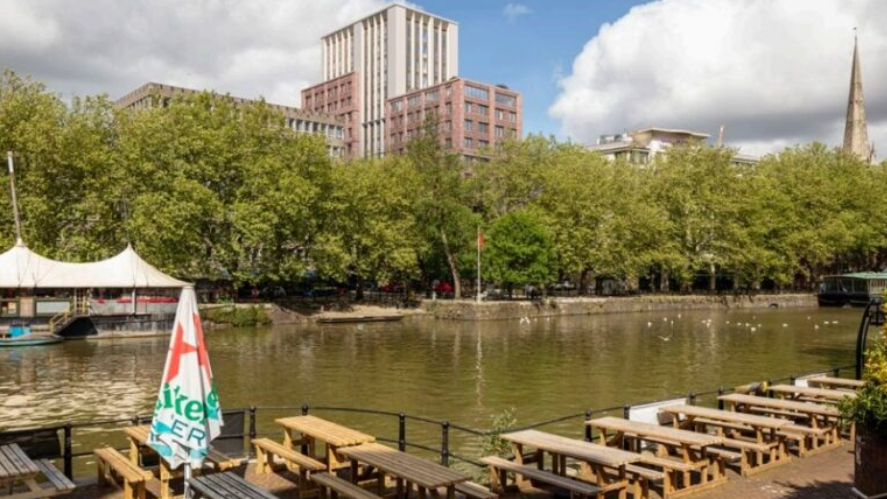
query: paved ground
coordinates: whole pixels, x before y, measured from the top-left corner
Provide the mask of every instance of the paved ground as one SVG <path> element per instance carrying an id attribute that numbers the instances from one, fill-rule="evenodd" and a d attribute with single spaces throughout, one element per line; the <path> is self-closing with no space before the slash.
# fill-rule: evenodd
<path id="1" fill-rule="evenodd" d="M 696 499 L 842 499 L 854 497 L 851 491 L 853 460 L 850 446 L 845 446 L 841 448 L 803 459 L 796 459 L 790 463 L 765 473 L 745 478 L 733 474 L 727 484 L 711 491 L 689 496 Z M 245 470 L 247 479 L 283 499 L 296 499 L 297 476 L 289 474 L 254 475 L 251 466 Z M 94 485 L 86 485 L 68 497 L 72 499 L 121 499 L 123 494 L 113 488 L 99 488 Z M 526 490 L 518 494 L 508 494 L 507 499 L 544 499 L 550 497 L 546 492 Z M 149 492 L 157 495 L 157 482 L 149 484 Z"/>

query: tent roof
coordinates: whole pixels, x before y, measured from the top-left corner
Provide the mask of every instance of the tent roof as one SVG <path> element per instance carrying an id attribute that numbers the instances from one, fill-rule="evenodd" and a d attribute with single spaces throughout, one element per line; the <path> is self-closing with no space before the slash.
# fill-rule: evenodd
<path id="1" fill-rule="evenodd" d="M 135 252 L 129 244 L 120 254 L 108 259 L 95 262 L 81 263 L 61 262 L 44 257 L 32 251 L 19 241 L 15 246 L 0 255 L 0 288 L 179 288 L 191 285 L 167 275 L 150 265 Z"/>

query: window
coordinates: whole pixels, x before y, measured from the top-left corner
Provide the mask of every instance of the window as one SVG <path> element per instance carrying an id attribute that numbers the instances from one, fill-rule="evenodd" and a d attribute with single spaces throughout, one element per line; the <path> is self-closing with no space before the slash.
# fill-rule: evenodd
<path id="1" fill-rule="evenodd" d="M 507 120 L 511 122 L 516 122 L 516 113 L 512 112 L 508 112 L 507 115 Z"/>
<path id="2" fill-rule="evenodd" d="M 444 142 L 446 148 L 451 148 L 452 146 L 452 141 L 450 138 L 446 138 Z"/>
<path id="3" fill-rule="evenodd" d="M 470 97 L 483 100 L 489 100 L 489 91 L 486 89 L 470 85 L 466 85 L 465 90 L 465 94 Z"/>
<path id="4" fill-rule="evenodd" d="M 445 93 L 446 97 L 450 97 L 452 93 L 452 87 L 449 85 L 448 84 L 445 88 Z"/>
<path id="5" fill-rule="evenodd" d="M 496 126 L 495 129 L 495 137 L 498 138 L 504 138 L 505 136 L 505 131 L 504 127 L 500 126 Z"/>
<path id="6" fill-rule="evenodd" d="M 489 142 L 485 140 L 479 140 L 479 142 L 478 143 L 480 148 L 488 147 L 489 146 Z"/>
<path id="7" fill-rule="evenodd" d="M 426 100 L 427 101 L 437 101 L 439 98 L 439 90 L 434 90 L 430 91 L 425 94 Z"/>
<path id="8" fill-rule="evenodd" d="M 467 113 L 472 113 L 473 111 L 473 104 L 469 102 L 465 102 L 464 105 L 464 111 Z"/>
<path id="9" fill-rule="evenodd" d="M 473 139 L 469 137 L 465 137 L 463 143 L 465 148 L 472 148 L 474 147 L 473 143 Z"/>
<path id="10" fill-rule="evenodd" d="M 510 129 L 509 130 L 509 137 L 514 138 L 518 137 L 517 136 L 517 130 L 512 128 Z"/>
<path id="11" fill-rule="evenodd" d="M 467 119 L 465 120 L 464 121 L 464 130 L 467 131 L 472 131 L 473 129 L 473 121 Z"/>
<path id="12" fill-rule="evenodd" d="M 516 103 L 516 99 L 514 96 L 503 94 L 497 92 L 495 98 L 496 102 L 503 105 L 510 107 L 515 107 Z"/>
<path id="13" fill-rule="evenodd" d="M 403 108 L 403 101 L 401 100 L 397 100 L 399 101 L 394 101 L 392 105 L 392 111 L 393 111 L 397 112 L 402 110 Z"/>
<path id="14" fill-rule="evenodd" d="M 485 105 L 479 105 L 481 104 L 477 105 L 477 113 L 481 115 L 486 116 L 488 113 L 489 107 Z"/>
<path id="15" fill-rule="evenodd" d="M 420 104 L 420 100 L 421 96 L 419 95 L 415 95 L 408 98 L 408 107 L 414 107 Z"/>
<path id="16" fill-rule="evenodd" d="M 495 110 L 496 114 L 496 119 L 500 120 L 504 120 L 505 119 L 503 110 L 498 108 Z"/>
<path id="17" fill-rule="evenodd" d="M 452 121 L 446 121 L 444 124 L 444 130 L 447 131 L 451 131 L 452 129 Z"/>
<path id="18" fill-rule="evenodd" d="M 445 106 L 445 114 L 451 114 L 452 112 L 452 103 L 448 102 L 447 102 Z"/>
<path id="19" fill-rule="evenodd" d="M 488 133 L 489 131 L 489 127 L 488 123 L 482 122 L 478 122 L 478 126 L 477 128 L 479 132 L 484 133 Z"/>

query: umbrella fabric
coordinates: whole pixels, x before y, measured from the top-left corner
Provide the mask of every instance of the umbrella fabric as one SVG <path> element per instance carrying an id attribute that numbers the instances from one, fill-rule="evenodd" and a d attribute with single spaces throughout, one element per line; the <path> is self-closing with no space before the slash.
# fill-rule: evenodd
<path id="1" fill-rule="evenodd" d="M 168 355 L 154 414 L 148 443 L 169 465 L 171 469 L 175 469 L 187 461 L 196 468 L 202 465 L 203 460 L 209 451 L 211 441 L 219 435 L 223 422 L 216 388 L 214 383 L 193 288 L 189 287 L 183 289 L 179 302 Z"/>

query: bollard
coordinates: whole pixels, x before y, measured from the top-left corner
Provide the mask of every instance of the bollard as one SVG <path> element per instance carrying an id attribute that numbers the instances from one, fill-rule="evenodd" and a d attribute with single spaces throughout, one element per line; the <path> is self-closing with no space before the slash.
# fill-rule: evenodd
<path id="1" fill-rule="evenodd" d="M 398 447 L 401 452 L 406 452 L 406 416 L 403 412 L 398 415 Z"/>
<path id="2" fill-rule="evenodd" d="M 66 423 L 63 428 L 64 435 L 63 444 L 64 473 L 67 478 L 73 480 L 73 467 L 72 444 L 72 427 L 71 423 Z"/>
<path id="3" fill-rule="evenodd" d="M 588 442 L 593 442 L 593 437 L 592 428 L 589 424 L 585 424 L 585 440 Z M 592 410 L 588 408 L 585 412 L 585 422 L 591 421 L 592 417 Z"/>
<path id="4" fill-rule="evenodd" d="M 450 423 L 447 421 L 443 421 L 441 424 L 442 435 L 441 446 L 441 464 L 446 467 L 449 467 L 449 429 Z"/>

